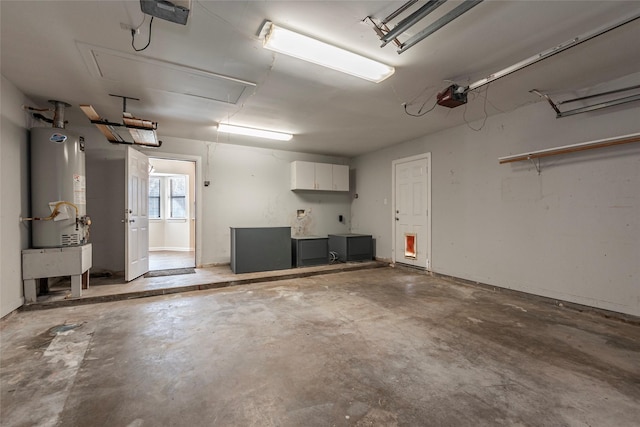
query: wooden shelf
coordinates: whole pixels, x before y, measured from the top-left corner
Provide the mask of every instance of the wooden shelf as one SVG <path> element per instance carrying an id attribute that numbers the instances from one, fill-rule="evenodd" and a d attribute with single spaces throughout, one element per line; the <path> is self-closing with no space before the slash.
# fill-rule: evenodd
<path id="1" fill-rule="evenodd" d="M 640 142 L 640 132 L 632 134 L 609 138 L 558 147 L 525 153 L 501 157 L 498 159 L 500 164 L 514 162 L 537 159 L 552 156 L 588 150 L 613 146 L 637 142 Z"/>

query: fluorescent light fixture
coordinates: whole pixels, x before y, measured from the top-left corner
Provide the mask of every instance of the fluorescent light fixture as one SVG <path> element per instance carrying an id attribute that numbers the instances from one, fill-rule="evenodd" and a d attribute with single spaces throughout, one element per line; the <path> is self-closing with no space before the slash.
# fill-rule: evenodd
<path id="1" fill-rule="evenodd" d="M 230 133 L 235 134 L 251 136 L 257 137 L 277 140 L 284 141 L 288 141 L 292 139 L 293 135 L 288 133 L 279 132 L 245 127 L 231 125 L 220 123 L 217 127 L 218 132 Z"/>
<path id="2" fill-rule="evenodd" d="M 389 66 L 343 49 L 277 26 L 267 20 L 262 29 L 265 33 L 263 47 L 270 50 L 291 56 L 377 83 L 381 82 L 392 75 L 395 71 L 394 67 Z"/>

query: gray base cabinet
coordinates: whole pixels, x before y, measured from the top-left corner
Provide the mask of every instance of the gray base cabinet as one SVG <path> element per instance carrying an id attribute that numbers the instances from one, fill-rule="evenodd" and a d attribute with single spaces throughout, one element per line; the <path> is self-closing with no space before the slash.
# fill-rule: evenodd
<path id="1" fill-rule="evenodd" d="M 343 262 L 352 261 L 373 260 L 372 235 L 354 234 L 331 234 L 328 236 L 329 250 L 331 252 L 336 252 L 338 256 L 338 260 Z"/>
<path id="2" fill-rule="evenodd" d="M 293 265 L 297 267 L 329 264 L 328 237 L 305 236 L 303 237 L 291 237 L 291 249 Z"/>
<path id="3" fill-rule="evenodd" d="M 243 273 L 274 270 L 288 269 L 292 268 L 291 259 L 291 227 L 261 227 L 239 228 L 231 227 L 231 270 L 235 273 Z"/>

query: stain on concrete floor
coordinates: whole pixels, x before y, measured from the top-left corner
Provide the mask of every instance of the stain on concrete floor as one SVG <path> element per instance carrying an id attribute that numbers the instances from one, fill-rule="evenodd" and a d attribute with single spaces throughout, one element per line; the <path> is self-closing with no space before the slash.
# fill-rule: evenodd
<path id="1" fill-rule="evenodd" d="M 478 287 L 462 285 L 410 271 L 381 268 L 137 300 L 18 313 L 1 322 L 0 372 L 3 425 L 187 426 L 467 426 L 490 425 L 563 426 L 594 425 L 637 426 L 640 419 L 640 326 L 585 313 L 581 313 Z"/>

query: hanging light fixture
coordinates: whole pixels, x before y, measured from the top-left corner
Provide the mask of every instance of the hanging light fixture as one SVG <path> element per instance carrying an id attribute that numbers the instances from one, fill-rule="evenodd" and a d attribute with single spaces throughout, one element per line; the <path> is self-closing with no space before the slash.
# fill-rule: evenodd
<path id="1" fill-rule="evenodd" d="M 264 36 L 263 47 L 270 50 L 281 53 L 329 68 L 370 81 L 378 83 L 391 76 L 395 72 L 395 68 L 343 49 L 281 27 L 274 24 L 270 21 L 266 21 L 261 32 Z"/>
<path id="2" fill-rule="evenodd" d="M 289 133 L 279 132 L 260 129 L 238 126 L 220 123 L 217 127 L 218 132 L 220 132 L 236 134 L 270 139 L 284 141 L 288 141 L 292 139 L 293 135 Z"/>

